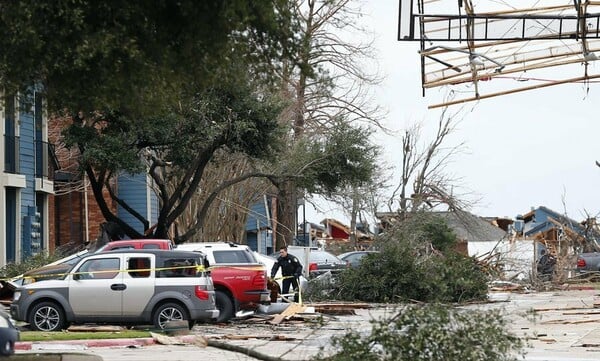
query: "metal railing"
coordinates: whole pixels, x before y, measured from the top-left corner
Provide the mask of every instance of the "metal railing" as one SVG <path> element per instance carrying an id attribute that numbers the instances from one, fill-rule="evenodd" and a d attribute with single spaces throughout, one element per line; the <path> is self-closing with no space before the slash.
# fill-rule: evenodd
<path id="1" fill-rule="evenodd" d="M 52 180 L 54 179 L 54 175 L 57 167 L 54 161 L 55 157 L 55 145 L 44 141 L 35 141 L 36 156 L 35 167 L 35 178 L 46 178 Z"/>

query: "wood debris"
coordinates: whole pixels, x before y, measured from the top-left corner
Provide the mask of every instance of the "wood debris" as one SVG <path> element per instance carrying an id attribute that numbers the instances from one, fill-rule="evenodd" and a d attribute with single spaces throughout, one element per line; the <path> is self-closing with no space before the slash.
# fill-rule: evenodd
<path id="1" fill-rule="evenodd" d="M 237 340 L 261 339 L 265 339 L 271 341 L 295 341 L 297 338 L 280 335 L 267 335 L 269 334 L 261 335 L 240 335 L 229 334 L 218 337 L 218 339 Z"/>
<path id="2" fill-rule="evenodd" d="M 541 322 L 541 324 L 572 324 L 591 323 L 595 323 L 600 321 L 600 319 L 595 319 L 575 320 L 564 320 L 558 319 L 560 320 L 553 320 Z"/>
<path id="3" fill-rule="evenodd" d="M 274 317 L 272 320 L 268 321 L 271 324 L 277 324 L 281 323 L 284 319 L 288 319 L 290 318 L 297 313 L 301 313 L 305 311 L 306 307 L 300 305 L 295 303 L 293 303 L 282 312 Z"/>
<path id="4" fill-rule="evenodd" d="M 356 315 L 355 309 L 360 309 L 369 308 L 373 306 L 367 303 L 319 303 L 317 304 L 311 304 L 310 307 L 313 307 L 316 312 L 324 314 L 337 315 Z"/>

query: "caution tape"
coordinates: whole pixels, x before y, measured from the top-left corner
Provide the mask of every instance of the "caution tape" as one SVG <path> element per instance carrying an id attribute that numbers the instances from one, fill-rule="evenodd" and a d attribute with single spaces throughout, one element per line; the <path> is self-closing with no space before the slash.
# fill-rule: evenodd
<path id="1" fill-rule="evenodd" d="M 92 275 L 96 274 L 117 273 L 144 272 L 151 272 L 153 269 L 155 272 L 164 271 L 169 271 L 187 269 L 195 269 L 196 272 L 202 272 L 208 270 L 203 266 L 198 265 L 194 266 L 179 266 L 156 268 L 135 268 L 124 270 L 117 269 L 101 270 L 90 271 L 68 272 L 59 273 L 43 274 L 34 274 L 26 276 L 0 279 L 0 281 L 11 281 L 15 280 L 19 278 L 28 279 L 37 279 L 48 278 L 63 277 L 69 275 Z"/>
<path id="2" fill-rule="evenodd" d="M 225 268 L 229 269 L 252 270 L 263 270 L 263 266 L 249 267 L 230 266 L 222 265 L 216 265 L 207 268 L 201 265 L 193 265 L 191 266 L 178 266 L 155 268 L 139 268 L 122 270 L 118 269 L 90 271 L 70 272 L 43 274 L 34 274 L 20 277 L 0 278 L 0 281 L 14 281 L 20 278 L 36 280 L 46 278 L 57 278 L 64 277 L 68 275 L 91 275 L 95 274 L 118 273 L 143 272 L 151 272 L 153 269 L 155 272 L 166 271 L 172 271 L 186 269 L 193 269 L 197 272 L 213 271 L 216 269 Z"/>

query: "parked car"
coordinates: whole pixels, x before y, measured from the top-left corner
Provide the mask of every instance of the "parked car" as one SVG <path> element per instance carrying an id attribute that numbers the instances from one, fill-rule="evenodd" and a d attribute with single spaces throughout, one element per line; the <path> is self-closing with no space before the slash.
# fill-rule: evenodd
<path id="1" fill-rule="evenodd" d="M 585 253 L 580 253 L 577 257 L 577 271 L 582 272 L 596 272 L 600 271 L 600 252 L 589 252 Z"/>
<path id="2" fill-rule="evenodd" d="M 15 344 L 20 338 L 19 330 L 16 326 L 14 321 L 9 314 L 1 310 L 0 311 L 0 356 L 9 356 L 13 354 L 15 349 Z"/>
<path id="3" fill-rule="evenodd" d="M 380 253 L 377 251 L 352 251 L 344 253 L 343 253 L 337 256 L 343 261 L 345 261 L 350 268 L 355 268 L 359 266 L 363 258 L 369 254 L 375 254 Z"/>
<path id="4" fill-rule="evenodd" d="M 73 266 L 77 263 L 84 257 L 90 254 L 115 250 L 146 249 L 154 249 L 171 250 L 174 248 L 171 240 L 165 239 L 140 239 L 136 240 L 127 240 L 111 241 L 94 251 L 88 250 L 84 250 L 68 256 L 41 267 L 28 271 L 22 275 L 15 277 L 11 280 L 13 284 L 20 285 L 32 283 L 37 281 L 61 278 L 64 274 L 69 272 Z"/>
<path id="5" fill-rule="evenodd" d="M 112 250 L 139 249 L 154 249 L 171 250 L 175 248 L 172 241 L 168 239 L 137 239 L 135 240 L 124 240 L 112 241 L 107 243 L 98 249 L 96 252 L 102 252 Z"/>
<path id="6" fill-rule="evenodd" d="M 327 251 L 313 247 L 288 246 L 288 253 L 297 257 L 303 266 L 303 274 L 307 275 L 307 279 L 311 279 L 329 272 L 334 275 L 348 268 L 346 263 L 333 254 Z"/>
<path id="7" fill-rule="evenodd" d="M 206 242 L 202 243 L 186 243 L 178 245 L 176 249 L 181 250 L 201 252 L 206 255 L 210 266 L 210 272 L 215 288 L 217 308 L 221 311 L 217 322 L 224 322 L 233 318 L 238 311 L 256 309 L 258 305 L 270 302 L 270 292 L 267 287 L 267 267 L 257 260 L 253 252 L 248 246 L 225 242 Z"/>
<path id="8" fill-rule="evenodd" d="M 58 279 L 24 285 L 16 289 L 10 308 L 11 314 L 15 320 L 28 322 L 33 330 L 44 331 L 58 331 L 66 328 L 72 323 L 152 324 L 159 329 L 165 328 L 167 322 L 174 320 L 187 320 L 191 327 L 195 321 L 210 321 L 219 317 L 212 280 L 205 268 L 206 264 L 204 255 L 196 252 L 157 250 L 133 250 L 121 251 L 117 250 L 89 255 L 80 260 L 70 272 Z"/>

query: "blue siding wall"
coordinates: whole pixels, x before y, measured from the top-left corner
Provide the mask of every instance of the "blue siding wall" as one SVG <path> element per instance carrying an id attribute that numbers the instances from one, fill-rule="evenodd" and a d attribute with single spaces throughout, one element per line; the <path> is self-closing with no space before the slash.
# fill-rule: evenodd
<path id="1" fill-rule="evenodd" d="M 20 189 L 21 211 L 21 221 L 28 215 L 28 209 L 35 206 L 35 145 L 34 141 L 35 137 L 34 116 L 31 110 L 31 106 L 30 101 L 25 101 L 21 100 L 19 103 L 20 141 L 20 174 L 26 175 L 26 188 Z M 27 250 L 31 249 L 31 239 L 25 229 L 22 233 L 22 249 Z M 24 252 L 22 258 L 26 258 L 30 255 Z"/>
<path id="2" fill-rule="evenodd" d="M 246 233 L 246 244 L 253 250 L 258 251 L 257 233 Z"/>
<path id="3" fill-rule="evenodd" d="M 262 199 L 250 206 L 250 210 L 247 218 L 246 227 L 246 231 L 256 231 L 260 229 L 271 226 L 267 219 L 267 209 L 265 209 L 265 203 Z"/>
<path id="4" fill-rule="evenodd" d="M 150 205 L 150 214 L 149 225 L 151 226 L 157 221 L 158 215 L 158 199 L 154 193 L 150 191 L 150 197 L 148 197 L 148 189 L 147 178 L 145 174 L 130 175 L 124 174 L 118 178 L 119 197 L 125 201 L 129 206 L 139 213 L 145 218 L 149 217 L 148 212 L 148 205 Z M 117 215 L 124 221 L 139 232 L 144 234 L 144 228 L 142 223 L 123 208 L 119 206 L 117 210 Z"/>
<path id="5" fill-rule="evenodd" d="M 263 254 L 270 254 L 272 251 L 272 234 L 267 230 L 272 229 L 270 221 L 267 217 L 268 211 L 266 207 L 270 207 L 270 200 L 265 204 L 264 199 L 261 199 L 252 205 L 248 214 L 246 225 L 246 243 L 250 248 Z"/>

